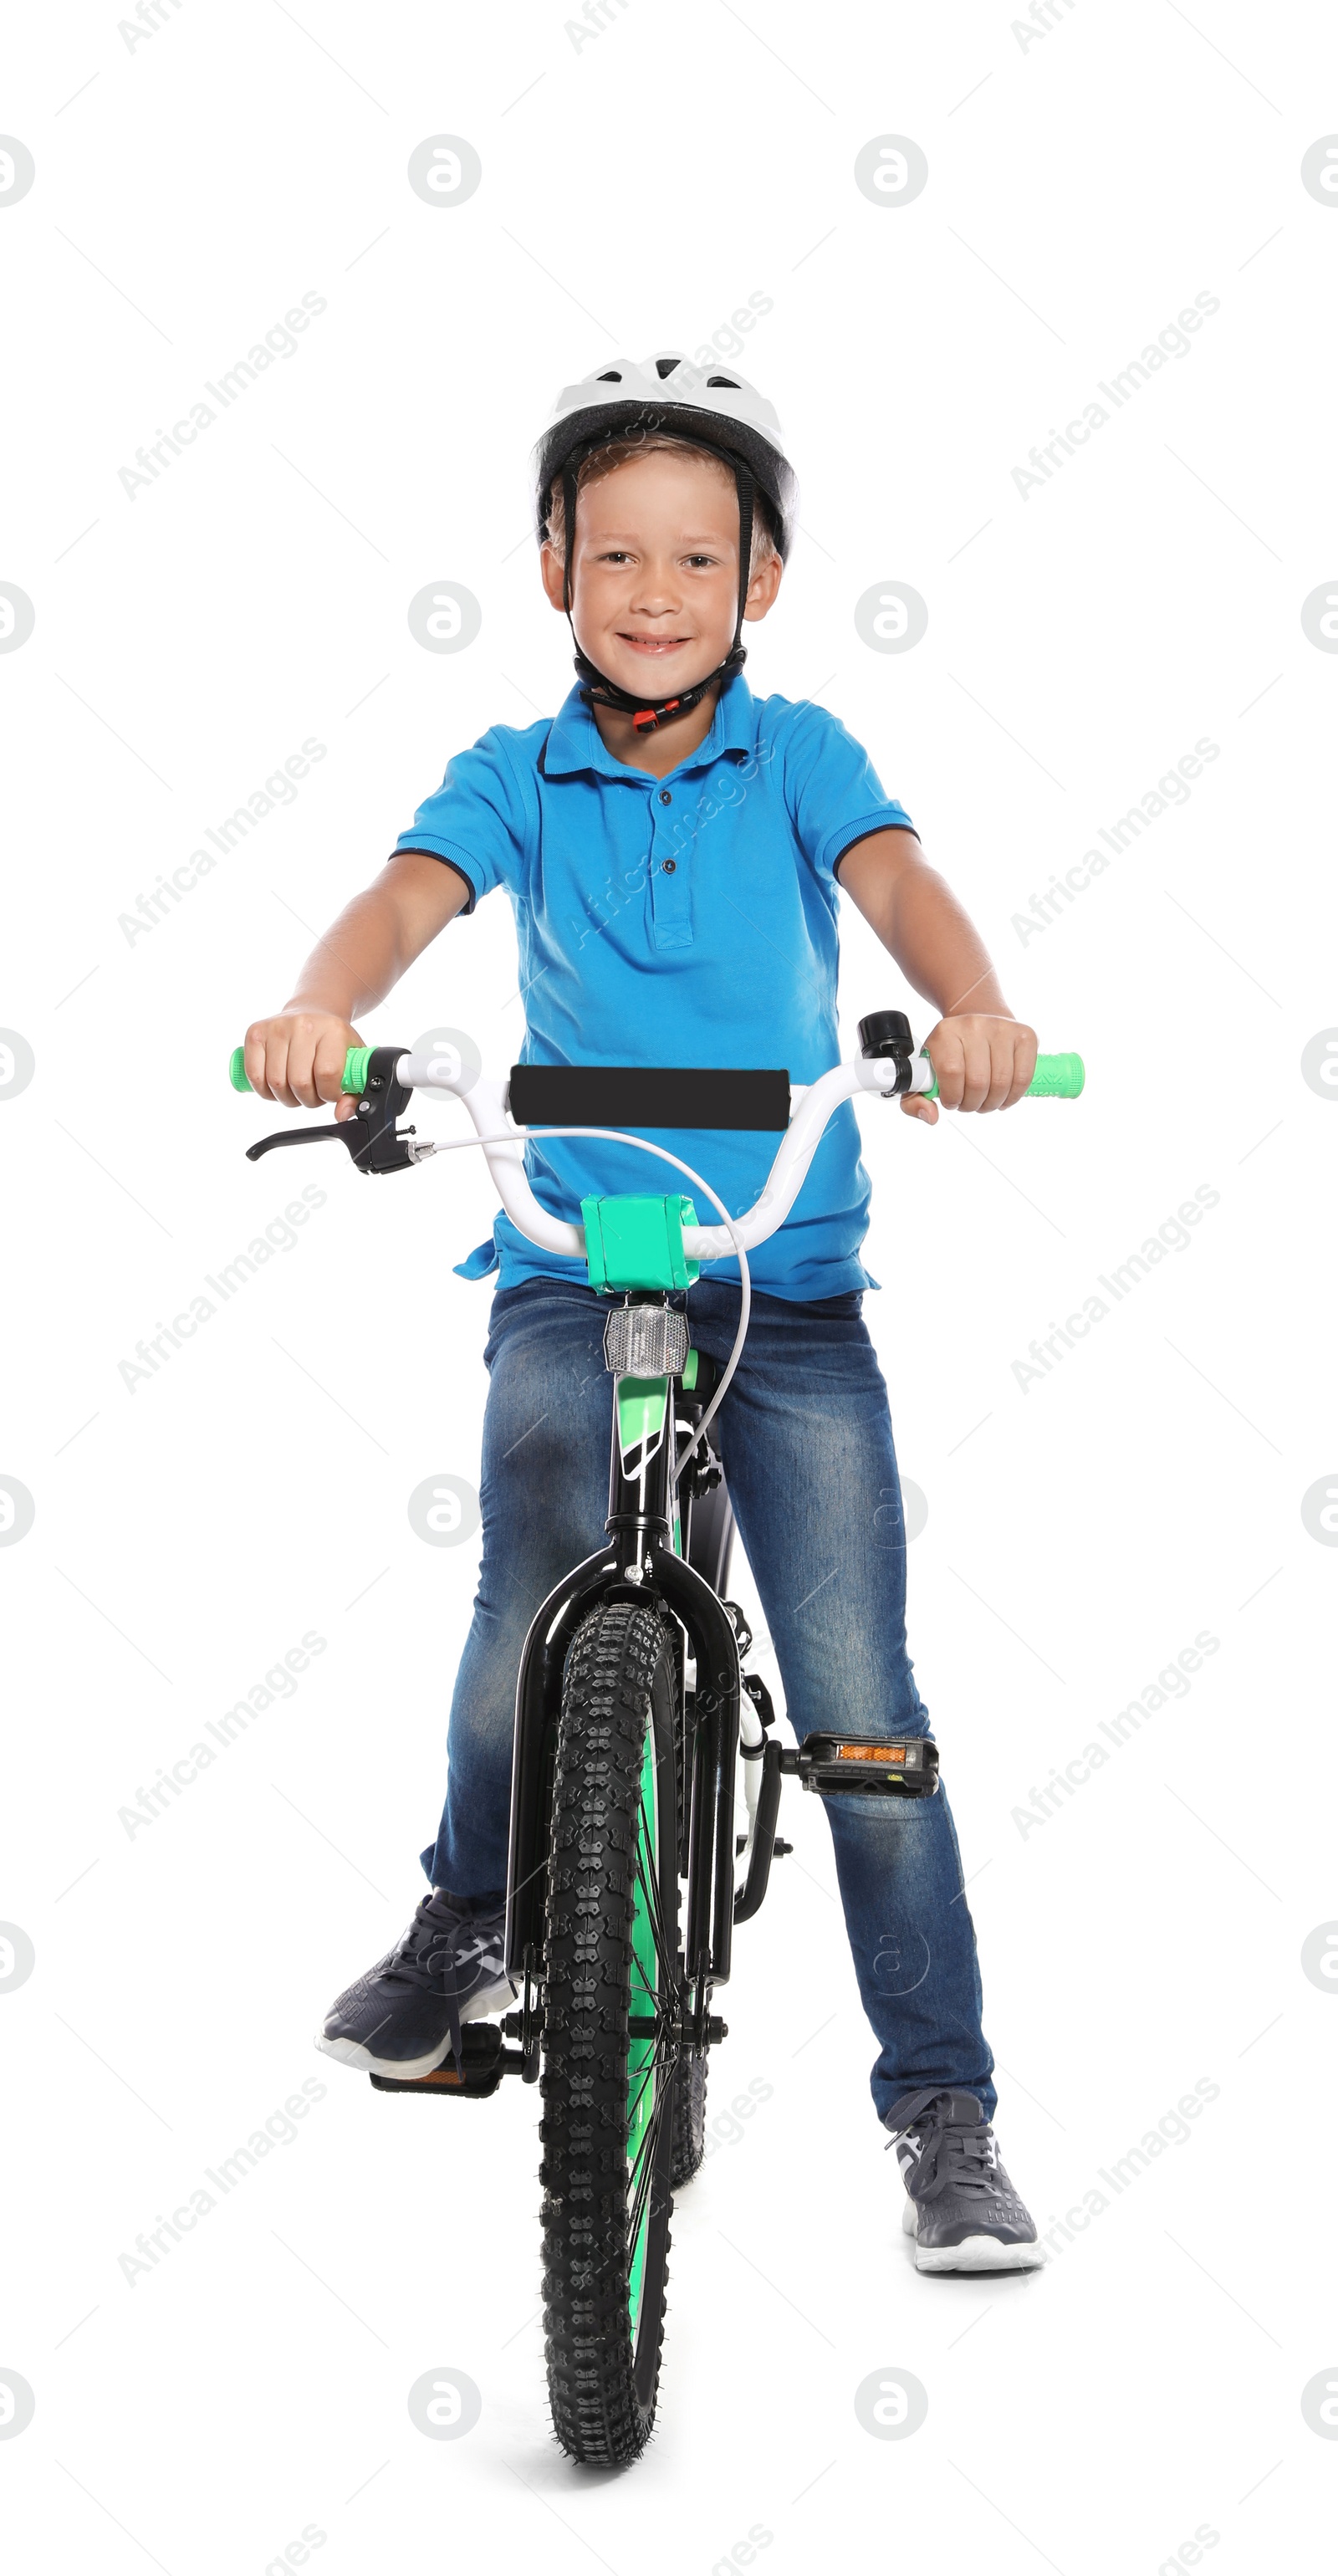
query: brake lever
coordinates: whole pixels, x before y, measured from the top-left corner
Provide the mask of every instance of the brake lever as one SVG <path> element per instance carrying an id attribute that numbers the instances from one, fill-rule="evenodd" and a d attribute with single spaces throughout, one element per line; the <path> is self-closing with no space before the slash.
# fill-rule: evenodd
<path id="1" fill-rule="evenodd" d="M 364 1090 L 353 1119 L 274 1133 L 246 1148 L 247 1159 L 256 1161 L 271 1149 L 334 1137 L 344 1143 L 359 1171 L 380 1174 L 410 1168 L 414 1158 L 407 1139 L 417 1133 L 413 1125 L 400 1132 L 395 1123 L 412 1096 L 409 1088 L 395 1080 L 394 1068 L 403 1050 L 396 1046 L 371 1050 Z"/>

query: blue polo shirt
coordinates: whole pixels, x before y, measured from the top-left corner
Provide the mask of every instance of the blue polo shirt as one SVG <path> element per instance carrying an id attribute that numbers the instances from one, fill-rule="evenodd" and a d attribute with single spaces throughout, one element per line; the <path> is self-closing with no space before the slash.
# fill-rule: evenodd
<path id="1" fill-rule="evenodd" d="M 604 746 L 590 711 L 574 687 L 555 718 L 523 728 L 495 727 L 457 757 L 395 846 L 432 853 L 467 879 L 472 901 L 504 886 L 515 914 L 527 1032 L 519 1059 L 530 1064 L 786 1067 L 794 1083 L 809 1084 L 839 1061 L 836 861 L 860 838 L 884 828 L 912 828 L 904 808 L 886 795 L 861 745 L 822 707 L 777 696 L 756 700 L 740 674 L 722 692 L 706 739 L 662 780 L 617 760 Z M 828 1126 L 788 1220 L 748 1261 L 756 1287 L 784 1299 L 820 1299 L 873 1285 L 859 1259 L 870 1195 L 853 1106 L 845 1103 Z M 550 1213 L 579 1225 L 582 1195 L 692 1190 L 670 1167 L 632 1148 L 573 1138 L 528 1146 L 530 1186 Z M 762 1133 L 655 1130 L 652 1136 L 709 1180 L 732 1215 L 750 1208 L 765 1182 L 780 1138 Z M 502 1288 L 534 1276 L 586 1277 L 583 1262 L 543 1252 L 499 1212 L 491 1238 L 458 1267 L 474 1278 L 498 1268 Z M 707 1264 L 703 1276 L 738 1279 L 734 1257 Z M 697 1195 L 700 1222 L 718 1221 Z"/>

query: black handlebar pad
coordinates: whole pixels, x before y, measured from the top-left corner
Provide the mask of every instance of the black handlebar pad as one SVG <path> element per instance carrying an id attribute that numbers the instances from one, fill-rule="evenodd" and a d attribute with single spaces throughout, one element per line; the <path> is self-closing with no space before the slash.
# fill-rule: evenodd
<path id="1" fill-rule="evenodd" d="M 600 1125 L 631 1129 L 650 1128 L 784 1132 L 790 1123 L 790 1088 L 788 1070 L 517 1065 L 510 1070 L 509 1109 L 517 1125 Z"/>

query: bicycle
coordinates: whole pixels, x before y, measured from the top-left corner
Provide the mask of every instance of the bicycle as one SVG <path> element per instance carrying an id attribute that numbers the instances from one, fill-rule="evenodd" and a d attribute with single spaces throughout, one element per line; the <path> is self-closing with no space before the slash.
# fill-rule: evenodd
<path id="1" fill-rule="evenodd" d="M 781 1070 L 515 1066 L 506 1082 L 464 1076 L 457 1059 L 416 1057 L 394 1047 L 349 1049 L 341 1088 L 359 1099 L 350 1121 L 281 1131 L 248 1147 L 248 1158 L 318 1138 L 340 1138 L 360 1172 L 385 1175 L 468 1145 L 482 1148 L 508 1216 L 540 1248 L 585 1260 L 590 1285 L 610 1298 L 603 1352 L 613 1383 L 610 1501 L 605 1542 L 551 1590 L 529 1627 L 517 1681 L 504 1960 L 520 2004 L 499 2023 L 465 2022 L 459 2056 L 417 2080 L 370 2075 L 378 2092 L 488 2098 L 510 2074 L 542 2087 L 544 2313 L 550 2405 L 559 2444 L 578 2463 L 606 2466 L 634 2461 L 651 2435 L 658 2395 L 673 2195 L 702 2163 L 708 2055 L 728 2034 L 711 2004 L 730 1976 L 733 1928 L 759 1912 L 773 1860 L 791 1848 L 776 1835 L 782 1779 L 820 1796 L 932 1797 L 938 1785 L 936 1745 L 816 1734 L 782 1747 L 766 1683 L 741 1667 L 752 1638 L 742 1611 L 726 1597 L 734 1525 L 720 1454 L 709 1435 L 744 1348 L 751 1296 L 747 1254 L 785 1221 L 832 1112 L 859 1093 L 937 1095 L 932 1068 L 900 1012 L 878 1012 L 859 1023 L 861 1054 L 802 1090 Z M 721 1223 L 703 1226 L 685 1193 L 583 1198 L 581 1227 L 554 1217 L 533 1196 L 522 1162 L 531 1132 L 627 1142 L 673 1166 L 716 1208 Z M 768 1179 L 751 1211 L 732 1219 L 698 1172 L 632 1128 L 759 1129 L 782 1137 Z M 669 1303 L 708 1261 L 733 1254 L 740 1264 L 741 1320 L 723 1368 L 690 1349 L 687 1315 Z M 477 1132 L 465 1140 L 421 1141 L 397 1124 L 416 1089 L 461 1097 Z M 1040 1057 L 1031 1094 L 1076 1098 L 1085 1078 L 1079 1057 Z M 743 1761 L 746 1831 L 735 1832 L 736 1761 Z M 231 1061 L 234 1086 L 249 1090 L 240 1047 Z"/>

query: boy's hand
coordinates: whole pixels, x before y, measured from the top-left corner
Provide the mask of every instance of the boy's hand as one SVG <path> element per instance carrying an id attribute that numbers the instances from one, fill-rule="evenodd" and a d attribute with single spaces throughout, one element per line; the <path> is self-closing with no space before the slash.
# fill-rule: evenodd
<path id="1" fill-rule="evenodd" d="M 943 1017 L 925 1041 L 943 1107 L 971 1111 L 989 1111 L 1009 1107 L 1025 1094 L 1035 1070 L 1038 1040 L 1032 1028 L 1008 1018 L 977 1014 Z M 938 1103 L 909 1093 L 902 1096 L 902 1109 L 933 1124 L 938 1118 Z"/>
<path id="2" fill-rule="evenodd" d="M 354 1115 L 357 1104 L 351 1095 L 341 1095 L 340 1087 L 347 1050 L 364 1043 L 355 1027 L 334 1013 L 292 1008 L 251 1025 L 246 1034 L 244 1057 L 246 1073 L 255 1092 L 291 1108 L 336 1104 L 334 1114 L 340 1123 Z"/>

